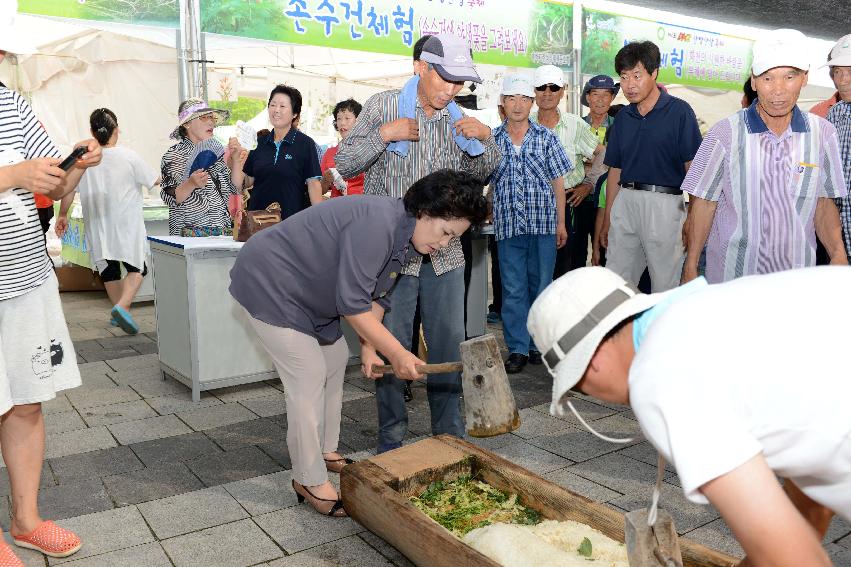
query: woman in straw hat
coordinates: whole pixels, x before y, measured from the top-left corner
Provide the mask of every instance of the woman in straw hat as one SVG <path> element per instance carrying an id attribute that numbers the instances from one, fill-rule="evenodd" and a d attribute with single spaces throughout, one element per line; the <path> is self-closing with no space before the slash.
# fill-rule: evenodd
<path id="1" fill-rule="evenodd" d="M 202 99 L 190 98 L 180 103 L 178 113 L 179 123 L 170 136 L 179 141 L 167 150 L 161 161 L 161 197 L 169 209 L 169 234 L 179 236 L 183 227 L 198 227 L 226 229 L 232 227 L 227 205 L 230 194 L 239 194 L 231 178 L 231 171 L 223 160 L 224 149 L 212 136 L 216 125 L 228 118 L 230 112 L 209 107 Z M 211 164 L 189 171 L 195 158 L 204 149 L 209 150 L 218 158 Z"/>

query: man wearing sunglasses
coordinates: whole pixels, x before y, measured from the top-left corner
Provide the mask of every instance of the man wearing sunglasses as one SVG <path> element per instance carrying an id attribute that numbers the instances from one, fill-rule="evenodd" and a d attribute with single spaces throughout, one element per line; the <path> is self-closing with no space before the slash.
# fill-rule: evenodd
<path id="1" fill-rule="evenodd" d="M 537 68 L 534 75 L 535 99 L 538 110 L 530 116 L 532 120 L 552 130 L 559 139 L 574 168 L 565 175 L 564 180 L 567 207 L 564 216 L 569 237 L 567 245 L 558 250 L 553 277 L 557 278 L 570 270 L 586 265 L 588 245 L 593 234 L 596 211 L 592 193 L 593 186 L 585 181 L 584 161 L 592 159 L 597 150 L 602 147 L 588 124 L 578 116 L 561 111 L 558 107 L 565 95 L 565 84 L 563 71 L 554 65 L 544 65 Z"/>

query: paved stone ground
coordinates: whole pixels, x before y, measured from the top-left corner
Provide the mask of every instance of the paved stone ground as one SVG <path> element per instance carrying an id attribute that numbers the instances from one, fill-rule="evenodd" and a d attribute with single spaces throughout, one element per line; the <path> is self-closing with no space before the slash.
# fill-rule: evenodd
<path id="1" fill-rule="evenodd" d="M 64 309 L 78 353 L 84 385 L 45 404 L 48 439 L 40 500 L 42 514 L 77 532 L 85 543 L 80 552 L 66 560 L 48 560 L 33 552 L 17 550 L 28 566 L 120 567 L 201 566 L 209 567 L 288 566 L 410 566 L 397 551 L 350 519 L 327 519 L 298 503 L 290 489 L 291 467 L 285 441 L 286 427 L 284 398 L 280 383 L 270 382 L 217 390 L 192 404 L 188 388 L 173 380 L 162 381 L 157 366 L 154 305 L 148 303 L 133 310 L 143 333 L 131 338 L 107 324 L 109 304 L 103 293 L 62 294 Z M 524 423 L 516 432 L 477 443 L 555 482 L 622 511 L 647 505 L 655 477 L 655 453 L 640 437 L 639 427 L 628 409 L 580 400 L 577 408 L 603 433 L 639 437 L 628 447 L 601 442 L 571 419 L 558 419 L 547 415 L 551 384 L 541 366 L 510 378 Z M 340 451 L 357 459 L 370 455 L 375 443 L 376 411 L 372 384 L 359 377 L 353 366 L 346 379 Z M 687 503 L 678 487 L 675 473 L 668 471 L 662 500 L 682 534 L 721 550 L 740 555 L 742 551 L 714 509 Z M 851 526 L 837 519 L 824 541 L 836 564 L 851 567 Z M 429 415 L 423 386 L 416 386 L 410 410 L 411 441 L 429 433 Z M 6 531 L 9 522 L 8 475 L 0 468 L 0 524 Z"/>

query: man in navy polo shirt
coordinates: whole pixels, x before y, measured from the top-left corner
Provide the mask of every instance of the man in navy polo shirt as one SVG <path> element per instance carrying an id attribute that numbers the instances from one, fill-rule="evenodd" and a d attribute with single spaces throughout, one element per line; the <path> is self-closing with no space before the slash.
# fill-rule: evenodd
<path id="1" fill-rule="evenodd" d="M 702 140 L 695 115 L 688 103 L 661 91 L 656 84 L 660 62 L 659 48 L 651 41 L 629 43 L 618 52 L 615 61 L 622 91 L 631 104 L 618 114 L 612 127 L 604 163 L 610 167 L 607 185 L 607 205 L 600 243 L 607 248 L 607 267 L 637 286 L 644 268 L 649 269 L 653 292 L 668 290 L 679 284 L 684 258 L 682 228 L 686 215 L 681 184 Z"/>

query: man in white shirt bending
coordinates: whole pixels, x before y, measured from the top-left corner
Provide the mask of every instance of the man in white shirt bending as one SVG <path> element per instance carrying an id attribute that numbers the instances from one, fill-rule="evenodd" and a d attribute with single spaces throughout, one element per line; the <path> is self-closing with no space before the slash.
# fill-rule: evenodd
<path id="1" fill-rule="evenodd" d="M 844 323 L 851 315 L 851 304 L 823 291 L 851 287 L 851 269 L 828 266 L 746 277 L 710 287 L 703 278 L 663 293 L 644 295 L 614 272 L 598 267 L 574 270 L 553 283 L 535 300 L 527 325 L 554 379 L 552 413 L 563 413 L 571 387 L 610 403 L 630 404 L 646 437 L 666 460 L 675 466 L 687 499 L 714 505 L 748 554 L 750 564 L 777 567 L 831 565 L 820 542 L 834 513 L 851 522 L 851 415 L 847 405 L 851 395 Z M 787 479 L 782 487 L 776 475 Z"/>

